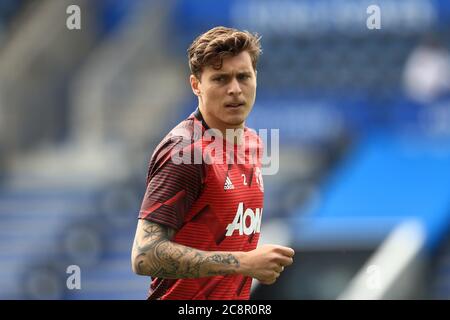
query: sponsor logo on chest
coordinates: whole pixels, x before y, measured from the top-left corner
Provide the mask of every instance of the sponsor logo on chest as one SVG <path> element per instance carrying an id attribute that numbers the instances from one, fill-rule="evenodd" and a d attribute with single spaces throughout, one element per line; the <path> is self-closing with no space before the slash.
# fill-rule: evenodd
<path id="1" fill-rule="evenodd" d="M 244 235 L 250 235 L 253 233 L 259 233 L 260 231 L 262 214 L 263 208 L 257 208 L 254 210 L 248 207 L 244 212 L 244 203 L 240 202 L 238 206 L 237 211 L 232 223 L 228 224 L 227 229 L 226 236 L 232 236 L 236 230 L 240 235 L 246 234 Z"/>

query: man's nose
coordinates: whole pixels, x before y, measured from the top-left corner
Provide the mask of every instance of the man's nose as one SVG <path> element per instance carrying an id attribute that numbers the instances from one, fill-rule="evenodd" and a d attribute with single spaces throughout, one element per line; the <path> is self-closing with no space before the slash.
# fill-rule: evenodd
<path id="1" fill-rule="evenodd" d="M 228 94 L 231 95 L 238 95 L 242 93 L 242 91 L 239 82 L 236 78 L 233 78 L 230 83 L 228 89 Z"/>

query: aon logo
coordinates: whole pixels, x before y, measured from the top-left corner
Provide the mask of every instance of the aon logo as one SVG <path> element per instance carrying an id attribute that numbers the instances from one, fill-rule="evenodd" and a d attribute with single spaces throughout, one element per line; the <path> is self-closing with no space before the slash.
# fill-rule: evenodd
<path id="1" fill-rule="evenodd" d="M 263 208 L 256 208 L 256 212 L 251 209 L 252 208 L 247 208 L 244 213 L 244 202 L 240 202 L 235 217 L 232 223 L 227 226 L 227 231 L 226 236 L 231 236 L 235 230 L 238 230 L 239 235 L 249 235 L 253 233 L 260 232 L 262 213 Z"/>

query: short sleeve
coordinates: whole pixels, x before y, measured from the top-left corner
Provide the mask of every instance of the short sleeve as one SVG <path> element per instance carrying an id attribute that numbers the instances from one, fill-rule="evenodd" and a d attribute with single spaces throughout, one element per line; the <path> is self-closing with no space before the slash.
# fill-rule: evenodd
<path id="1" fill-rule="evenodd" d="M 203 187 L 204 177 L 204 169 L 203 164 L 178 164 L 172 161 L 171 154 L 180 150 L 180 148 L 189 148 L 189 145 L 183 146 L 182 139 L 171 138 L 170 140 L 161 143 L 155 151 L 150 162 L 147 178 L 147 185 L 139 214 L 139 218 L 144 219 L 165 225 L 177 230 L 180 229 L 184 222 L 184 217 L 200 194 Z"/>

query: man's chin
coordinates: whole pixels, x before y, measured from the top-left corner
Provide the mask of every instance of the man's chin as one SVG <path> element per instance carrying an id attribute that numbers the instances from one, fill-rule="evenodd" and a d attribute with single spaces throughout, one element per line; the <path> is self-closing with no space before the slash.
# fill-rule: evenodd
<path id="1" fill-rule="evenodd" d="M 232 128 L 236 128 L 243 127 L 245 120 L 245 118 L 241 116 L 240 117 L 236 116 L 234 117 L 230 117 L 224 122 L 226 123 L 228 127 Z"/>
<path id="2" fill-rule="evenodd" d="M 243 110 L 241 112 L 237 112 L 233 114 L 227 113 L 229 114 L 224 114 L 222 118 L 222 122 L 228 126 L 226 127 L 234 128 L 243 127 L 243 125 L 249 113 Z"/>

